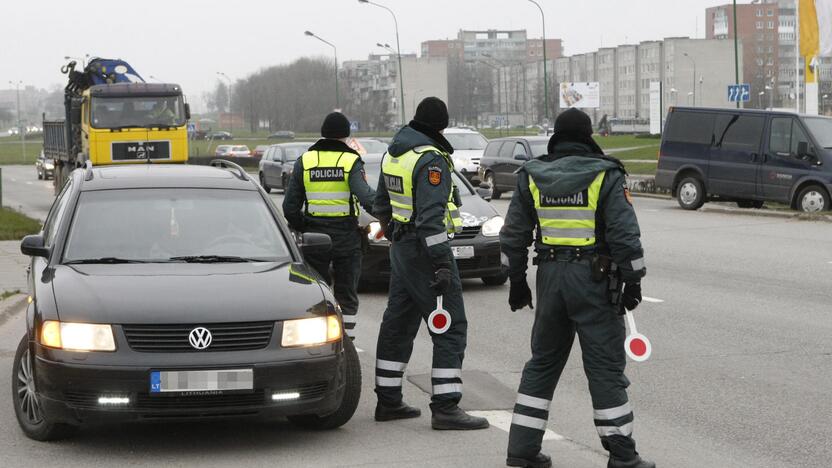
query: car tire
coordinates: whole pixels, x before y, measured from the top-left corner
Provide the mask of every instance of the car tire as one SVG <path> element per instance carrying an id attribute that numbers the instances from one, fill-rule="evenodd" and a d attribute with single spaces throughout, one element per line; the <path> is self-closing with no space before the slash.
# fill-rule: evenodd
<path id="1" fill-rule="evenodd" d="M 345 388 L 342 400 L 337 410 L 327 416 L 309 415 L 299 415 L 289 416 L 288 420 L 296 425 L 307 429 L 320 430 L 329 430 L 337 428 L 347 423 L 355 413 L 360 399 L 361 391 L 361 370 L 358 354 L 352 339 L 344 335 L 343 343 L 346 357 L 345 362 Z"/>
<path id="2" fill-rule="evenodd" d="M 501 272 L 495 275 L 480 278 L 484 284 L 488 286 L 500 286 L 504 284 L 508 281 L 508 272 L 505 267 Z"/>
<path id="3" fill-rule="evenodd" d="M 15 414 L 20 427 L 26 436 L 36 441 L 52 441 L 68 438 L 77 431 L 77 426 L 67 424 L 50 422 L 48 416 L 39 404 L 35 388 L 32 364 L 28 340 L 28 336 L 24 335 L 19 344 L 15 354 L 12 371 L 12 397 Z"/>
<path id="4" fill-rule="evenodd" d="M 263 173 L 259 173 L 259 179 L 261 187 L 263 188 L 266 193 L 271 193 L 271 188 L 266 184 L 265 179 Z"/>
<path id="5" fill-rule="evenodd" d="M 681 208 L 688 210 L 698 210 L 705 202 L 705 192 L 704 185 L 698 177 L 694 176 L 689 176 L 684 178 L 679 182 L 677 190 L 677 201 Z"/>
<path id="6" fill-rule="evenodd" d="M 763 201 L 755 200 L 742 200 L 736 202 L 739 208 L 746 208 L 759 209 L 763 207 L 764 203 Z"/>
<path id="7" fill-rule="evenodd" d="M 805 212 L 817 212 L 826 211 L 832 209 L 832 203 L 830 203 L 830 196 L 822 186 L 813 184 L 805 187 L 799 193 L 795 201 L 795 206 L 797 210 Z"/>
<path id="8" fill-rule="evenodd" d="M 485 176 L 485 182 L 489 184 L 491 188 L 492 193 L 491 197 L 496 200 L 501 198 L 502 192 L 498 190 L 496 186 L 494 181 L 494 177 L 492 172 L 488 172 Z"/>

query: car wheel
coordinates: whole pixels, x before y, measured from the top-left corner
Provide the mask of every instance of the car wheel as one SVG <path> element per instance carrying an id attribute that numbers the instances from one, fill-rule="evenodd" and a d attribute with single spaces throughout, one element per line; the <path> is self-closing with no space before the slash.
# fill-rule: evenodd
<path id="1" fill-rule="evenodd" d="M 801 211 L 806 212 L 818 212 L 828 210 L 832 207 L 830 203 L 830 196 L 820 185 L 810 185 L 801 190 L 796 200 L 796 208 Z"/>
<path id="2" fill-rule="evenodd" d="M 77 430 L 77 426 L 50 422 L 39 402 L 35 386 L 32 364 L 32 359 L 28 344 L 28 337 L 24 335 L 19 344 L 14 358 L 12 374 L 12 397 L 15 412 L 19 425 L 27 437 L 40 441 L 49 441 L 62 439 L 70 436 Z"/>
<path id="3" fill-rule="evenodd" d="M 259 179 L 261 187 L 263 188 L 266 193 L 271 193 L 271 188 L 266 184 L 265 179 L 263 173 L 259 173 Z"/>
<path id="4" fill-rule="evenodd" d="M 303 428 L 318 430 L 328 430 L 337 428 L 347 423 L 355 413 L 360 399 L 361 389 L 361 371 L 359 358 L 355 346 L 350 338 L 345 335 L 343 342 L 346 356 L 345 363 L 345 374 L 346 380 L 343 398 L 339 407 L 335 412 L 326 416 L 310 415 L 297 415 L 288 417 L 289 421 Z"/>
<path id="5" fill-rule="evenodd" d="M 485 176 L 485 182 L 489 184 L 491 188 L 492 192 L 492 199 L 500 199 L 502 193 L 497 188 L 494 181 L 494 177 L 492 172 L 488 172 Z"/>
<path id="6" fill-rule="evenodd" d="M 677 191 L 677 201 L 682 208 L 688 210 L 697 210 L 705 203 L 705 192 L 703 182 L 697 177 L 691 176 L 683 179 L 679 184 Z"/>
<path id="7" fill-rule="evenodd" d="M 763 207 L 764 203 L 763 201 L 753 200 L 742 200 L 737 202 L 738 208 L 748 208 L 759 209 Z"/>
<path id="8" fill-rule="evenodd" d="M 506 283 L 508 279 L 508 272 L 505 267 L 501 272 L 495 275 L 480 278 L 484 284 L 488 286 L 500 286 Z"/>

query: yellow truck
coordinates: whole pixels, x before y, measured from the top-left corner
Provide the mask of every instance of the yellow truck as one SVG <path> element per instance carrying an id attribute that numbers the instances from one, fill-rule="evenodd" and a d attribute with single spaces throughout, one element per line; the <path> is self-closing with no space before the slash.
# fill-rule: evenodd
<path id="1" fill-rule="evenodd" d="M 101 165 L 148 163 L 186 163 L 188 159 L 188 136 L 187 127 L 190 111 L 178 84 L 146 83 L 124 60 L 94 59 L 80 71 L 75 70 L 76 62 L 71 62 L 61 69 L 70 78 L 65 90 L 65 119 L 44 121 L 44 154 L 55 161 L 55 189 L 59 192 L 71 171 L 86 164 Z"/>

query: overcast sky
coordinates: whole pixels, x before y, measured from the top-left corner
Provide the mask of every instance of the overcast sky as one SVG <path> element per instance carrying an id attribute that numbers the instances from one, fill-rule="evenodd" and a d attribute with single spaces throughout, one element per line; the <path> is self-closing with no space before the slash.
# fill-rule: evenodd
<path id="1" fill-rule="evenodd" d="M 308 29 L 338 45 L 339 60 L 364 59 L 381 42 L 395 43 L 394 27 L 388 11 L 353 0 L 229 0 L 225 1 L 145 0 L 130 2 L 83 2 L 64 0 L 9 0 L 0 5 L 0 88 L 6 88 L 10 79 L 45 88 L 65 82 L 59 71 L 64 56 L 90 55 L 127 59 L 147 80 L 150 74 L 164 81 L 179 82 L 191 101 L 200 109 L 202 92 L 215 86 L 218 70 L 236 79 L 263 67 L 287 62 L 304 55 L 331 55 L 329 47 L 302 34 Z M 704 37 L 704 8 L 730 2 L 727 0 L 539 0 L 546 13 L 548 38 L 562 38 L 567 55 L 594 50 L 600 47 L 673 36 Z M 525 0 L 377 0 L 396 11 L 399 22 L 402 52 L 419 52 L 422 40 L 454 38 L 460 29 L 527 29 L 531 38 L 541 36 L 540 14 L 534 5 Z"/>

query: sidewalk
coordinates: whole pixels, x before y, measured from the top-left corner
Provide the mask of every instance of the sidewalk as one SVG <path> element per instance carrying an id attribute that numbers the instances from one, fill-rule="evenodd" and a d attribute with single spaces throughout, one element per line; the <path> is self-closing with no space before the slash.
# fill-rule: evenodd
<path id="1" fill-rule="evenodd" d="M 29 259 L 20 252 L 20 241 L 0 241 L 0 293 L 18 290 L 25 293 L 28 289 L 26 278 L 26 268 L 29 263 Z"/>

